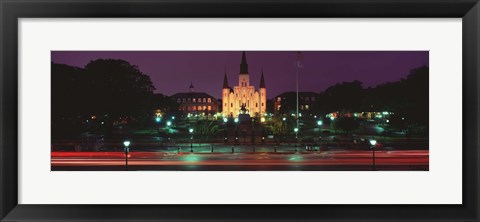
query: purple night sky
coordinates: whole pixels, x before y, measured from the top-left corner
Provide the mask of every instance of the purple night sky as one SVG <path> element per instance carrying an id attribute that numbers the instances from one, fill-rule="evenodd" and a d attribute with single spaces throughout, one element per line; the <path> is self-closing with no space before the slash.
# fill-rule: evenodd
<path id="1" fill-rule="evenodd" d="M 80 67 L 83 67 L 92 60 L 103 58 L 122 59 L 138 66 L 143 73 L 149 75 L 156 88 L 156 93 L 161 93 L 169 96 L 178 92 L 187 92 L 191 81 L 195 85 L 195 92 L 205 92 L 217 98 L 221 98 L 221 92 L 225 66 L 227 71 L 229 86 L 237 85 L 242 53 L 238 51 L 100 51 L 52 51 L 52 62 Z M 383 83 L 398 80 L 407 76 L 411 69 L 429 64 L 429 51 L 303 51 L 303 68 L 300 69 L 299 82 L 300 91 L 307 91 L 320 92 L 333 85 L 340 82 L 358 80 L 364 83 L 364 87 L 373 86 Z M 297 52 L 293 51 L 247 51 L 246 54 L 249 67 L 250 81 L 258 90 L 262 66 L 263 67 L 267 93 L 267 98 L 271 98 L 283 92 L 290 91 L 295 91 L 295 76 Z"/>

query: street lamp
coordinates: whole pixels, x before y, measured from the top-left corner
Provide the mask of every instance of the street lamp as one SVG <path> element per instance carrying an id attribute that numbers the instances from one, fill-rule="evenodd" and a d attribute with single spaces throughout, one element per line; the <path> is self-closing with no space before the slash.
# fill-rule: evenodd
<path id="1" fill-rule="evenodd" d="M 228 118 L 224 117 L 223 119 L 224 125 L 224 143 L 227 143 L 228 141 L 228 127 L 227 129 Z"/>
<path id="2" fill-rule="evenodd" d="M 296 153 L 297 149 L 298 143 L 297 145 L 298 141 L 298 130 L 299 130 L 296 126 L 294 129 L 296 142 L 295 143 L 295 151 Z"/>
<path id="3" fill-rule="evenodd" d="M 194 129 L 192 128 L 190 128 L 189 131 L 190 135 L 191 134 L 190 138 L 191 144 L 190 149 L 191 147 L 190 152 L 193 152 L 193 133 Z"/>
<path id="4" fill-rule="evenodd" d="M 322 125 L 323 125 L 323 121 L 321 120 L 318 120 L 317 122 L 318 130 L 319 132 Z M 318 137 L 318 136 L 319 135 L 315 136 Z"/>
<path id="5" fill-rule="evenodd" d="M 167 126 L 170 127 L 172 123 L 171 121 L 167 121 Z"/>
<path id="6" fill-rule="evenodd" d="M 125 158 L 126 169 L 128 172 L 128 158 L 129 148 L 130 142 L 131 141 L 127 140 L 123 142 L 124 146 Z"/>
<path id="7" fill-rule="evenodd" d="M 371 140 L 369 141 L 372 149 L 372 164 L 373 170 L 376 170 L 375 157 L 375 147 L 377 143 L 377 141 L 375 140 Z"/>
<path id="8" fill-rule="evenodd" d="M 235 144 L 238 144 L 238 125 L 239 119 L 237 118 L 234 119 L 235 125 Z"/>
<path id="9" fill-rule="evenodd" d="M 159 123 L 161 122 L 161 118 L 157 116 L 155 119 L 156 122 Z"/>

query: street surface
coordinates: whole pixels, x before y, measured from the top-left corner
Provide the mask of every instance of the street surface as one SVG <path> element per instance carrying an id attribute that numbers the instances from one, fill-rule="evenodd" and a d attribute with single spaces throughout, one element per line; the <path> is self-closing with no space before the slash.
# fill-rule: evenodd
<path id="1" fill-rule="evenodd" d="M 246 146 L 234 148 L 234 153 L 231 152 L 231 146 L 219 147 L 212 152 L 211 148 L 193 148 L 194 152 L 190 152 L 190 146 L 179 149 L 173 148 L 158 152 L 131 151 L 128 155 L 128 168 L 126 167 L 125 154 L 121 152 L 52 152 L 51 157 L 52 170 L 66 171 L 73 170 L 98 170 L 102 171 L 117 170 L 167 170 L 171 171 L 182 170 L 203 170 L 224 171 L 228 170 L 241 171 L 245 170 L 249 171 L 290 170 L 303 170 L 307 171 L 320 170 L 368 171 L 373 170 L 399 170 L 403 171 L 412 170 L 429 171 L 429 150 L 375 150 L 375 169 L 373 165 L 373 154 L 371 150 L 342 150 L 308 151 L 298 148 L 296 153 L 293 148 L 285 150 L 268 147 L 259 147 L 255 148 Z"/>

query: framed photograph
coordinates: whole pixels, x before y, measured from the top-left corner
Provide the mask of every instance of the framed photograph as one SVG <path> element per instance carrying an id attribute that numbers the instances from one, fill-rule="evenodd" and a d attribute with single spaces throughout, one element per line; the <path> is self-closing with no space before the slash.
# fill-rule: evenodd
<path id="1" fill-rule="evenodd" d="M 248 2 L 224 1 L 68 1 L 39 1 L 1 1 L 1 97 L 0 127 L 1 161 L 1 221 L 101 221 L 105 220 L 220 221 L 370 221 L 478 221 L 479 209 L 478 95 L 479 91 L 479 1 L 270 1 Z"/>

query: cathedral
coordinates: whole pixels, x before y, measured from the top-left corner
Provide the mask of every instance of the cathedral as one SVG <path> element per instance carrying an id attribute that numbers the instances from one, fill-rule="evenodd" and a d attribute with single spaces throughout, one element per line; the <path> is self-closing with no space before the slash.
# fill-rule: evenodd
<path id="1" fill-rule="evenodd" d="M 241 112 L 245 112 L 246 114 L 250 114 L 250 116 L 255 116 L 262 115 L 266 113 L 266 90 L 264 78 L 263 73 L 263 68 L 261 75 L 260 86 L 258 91 L 256 91 L 254 86 L 250 85 L 250 76 L 248 70 L 248 66 L 247 61 L 246 54 L 247 53 L 243 52 L 240 67 L 240 71 L 238 75 L 238 85 L 233 87 L 233 90 L 228 84 L 227 75 L 225 71 L 225 73 L 222 91 L 222 112 L 224 116 L 237 117 Z"/>

